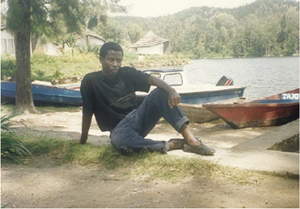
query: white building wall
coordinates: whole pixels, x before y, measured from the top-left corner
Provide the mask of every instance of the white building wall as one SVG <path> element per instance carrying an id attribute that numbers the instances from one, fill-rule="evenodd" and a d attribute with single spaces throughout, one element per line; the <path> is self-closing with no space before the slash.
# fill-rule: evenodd
<path id="1" fill-rule="evenodd" d="M 81 37 L 81 38 L 76 40 L 76 44 L 78 45 L 82 45 L 86 46 L 86 38 L 85 37 Z"/>
<path id="2" fill-rule="evenodd" d="M 92 36 L 88 36 L 89 40 L 89 44 L 91 45 L 102 46 L 104 43 L 105 42 L 101 40 Z"/>
<path id="3" fill-rule="evenodd" d="M 8 54 L 15 55 L 15 46 L 14 39 L 13 35 L 6 31 L 1 31 L 1 54 Z"/>
<path id="4" fill-rule="evenodd" d="M 51 43 L 48 43 L 43 46 L 44 50 L 44 53 L 48 55 L 57 55 L 59 54 L 58 51 L 57 47 L 55 45 Z"/>
<path id="5" fill-rule="evenodd" d="M 5 30 L 4 30 L 2 31 L 1 32 L 1 51 L 0 49 L 1 54 L 8 54 L 15 55 L 15 47 L 14 36 L 10 33 Z M 48 55 L 59 55 L 62 53 L 61 52 L 57 46 L 51 43 L 48 43 L 42 46 L 42 48 L 43 52 Z M 101 40 L 91 36 L 88 36 L 90 45 L 96 45 L 100 46 L 104 44 L 104 41 Z M 86 38 L 84 37 L 82 38 L 77 40 L 76 42 L 77 44 L 86 46 Z M 72 49 L 67 46 L 65 46 L 64 52 L 70 52 L 71 50 Z"/>
<path id="6" fill-rule="evenodd" d="M 159 45 L 148 47 L 143 47 L 137 48 L 136 52 L 139 54 L 154 54 L 163 55 L 164 53 L 164 46 L 163 44 L 159 44 Z"/>

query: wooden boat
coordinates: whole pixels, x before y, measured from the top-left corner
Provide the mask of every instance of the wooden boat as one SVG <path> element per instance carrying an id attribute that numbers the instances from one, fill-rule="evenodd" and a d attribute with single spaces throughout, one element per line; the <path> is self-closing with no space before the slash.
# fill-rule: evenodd
<path id="1" fill-rule="evenodd" d="M 228 124 L 233 128 L 259 127 L 264 126 L 276 126 L 285 124 L 299 118 L 299 89 L 289 91 L 268 97 L 258 100 L 241 104 L 204 104 L 203 106 L 214 113 L 219 116 Z"/>
<path id="2" fill-rule="evenodd" d="M 54 86 L 36 84 L 32 84 L 32 90 L 34 103 L 38 105 L 44 104 L 65 105 L 71 105 L 78 106 L 82 105 L 82 99 L 80 91 L 76 90 L 66 89 L 68 88 L 62 88 Z M 7 101 L 5 102 L 13 103 L 15 102 L 16 92 L 16 83 L 14 82 L 9 82 L 1 81 L 1 97 L 2 101 Z"/>
<path id="3" fill-rule="evenodd" d="M 186 104 L 180 103 L 178 106 L 181 108 L 184 113 L 188 118 L 191 122 L 196 123 L 201 123 L 208 122 L 219 119 L 220 117 L 215 114 L 202 106 L 202 104 Z"/>
<path id="4" fill-rule="evenodd" d="M 188 104 L 180 103 L 178 106 L 182 109 L 185 114 L 189 119 L 191 122 L 198 123 L 210 122 L 221 118 L 217 115 L 211 111 L 205 108 L 204 108 L 202 104 Z M 246 99 L 243 97 L 239 98 L 235 98 L 226 100 L 222 100 L 210 103 L 207 104 L 228 104 L 241 103 Z"/>
<path id="5" fill-rule="evenodd" d="M 235 98 L 243 97 L 244 91 L 246 87 L 232 85 L 233 83 L 232 79 L 228 78 L 224 76 L 218 81 L 216 85 L 210 84 L 202 84 L 192 85 L 188 84 L 185 74 L 182 69 L 160 69 L 156 70 L 150 70 L 142 71 L 158 77 L 164 80 L 170 85 L 180 94 L 181 98 L 181 103 L 186 104 L 204 104 L 206 103 Z M 147 93 L 137 92 L 138 103 L 141 103 L 143 99 L 147 96 Z M 151 87 L 150 91 L 151 91 L 156 87 Z"/>

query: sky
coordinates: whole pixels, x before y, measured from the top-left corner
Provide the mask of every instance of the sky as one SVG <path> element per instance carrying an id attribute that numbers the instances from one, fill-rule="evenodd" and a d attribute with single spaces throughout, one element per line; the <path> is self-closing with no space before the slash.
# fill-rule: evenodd
<path id="1" fill-rule="evenodd" d="M 191 7 L 199 7 L 206 6 L 210 7 L 229 8 L 233 8 L 246 5 L 255 2 L 255 0 L 121 0 L 118 5 L 126 6 L 128 11 L 127 16 L 150 17 L 155 17 L 173 14 Z"/>

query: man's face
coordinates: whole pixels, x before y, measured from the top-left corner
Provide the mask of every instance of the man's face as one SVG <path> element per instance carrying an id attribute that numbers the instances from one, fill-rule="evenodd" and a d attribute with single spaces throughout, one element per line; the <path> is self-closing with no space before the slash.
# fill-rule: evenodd
<path id="1" fill-rule="evenodd" d="M 118 51 L 108 50 L 106 55 L 105 58 L 100 58 L 100 61 L 102 65 L 102 69 L 106 77 L 110 78 L 110 79 L 114 78 L 120 67 L 121 67 L 123 55 L 121 51 Z"/>

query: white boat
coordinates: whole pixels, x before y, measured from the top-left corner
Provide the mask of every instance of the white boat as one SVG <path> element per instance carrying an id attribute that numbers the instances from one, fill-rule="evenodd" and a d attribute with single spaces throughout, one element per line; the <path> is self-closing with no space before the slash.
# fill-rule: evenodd
<path id="1" fill-rule="evenodd" d="M 240 86 L 233 86 L 233 80 L 224 76 L 218 81 L 216 85 L 210 84 L 202 84 L 192 85 L 188 83 L 185 74 L 183 70 L 179 69 L 161 69 L 159 70 L 150 70 L 142 71 L 158 77 L 159 77 L 170 85 L 180 94 L 181 98 L 181 103 L 188 104 L 194 104 L 198 105 L 217 101 L 222 100 L 227 100 L 229 99 L 243 97 L 244 91 L 246 87 Z M 148 93 L 136 92 L 139 102 L 141 102 Z M 150 91 L 151 91 L 156 87 L 151 87 Z"/>
<path id="2" fill-rule="evenodd" d="M 223 104 L 230 104 L 239 103 L 244 100 L 243 95 L 246 87 L 238 86 L 233 86 L 233 80 L 224 76 L 218 81 L 216 85 L 210 84 L 204 84 L 192 85 L 188 83 L 184 71 L 180 69 L 164 69 L 162 70 L 150 70 L 142 71 L 152 75 L 160 78 L 166 82 L 174 88 L 181 96 L 181 102 L 178 106 L 182 109 L 185 114 L 190 120 L 192 122 L 200 123 L 212 121 L 220 118 L 220 117 L 203 107 L 202 108 L 202 104 L 212 103 Z M 147 95 L 149 93 L 137 92 L 136 92 L 139 105 Z M 157 87 L 151 87 L 150 92 L 155 88 Z"/>

